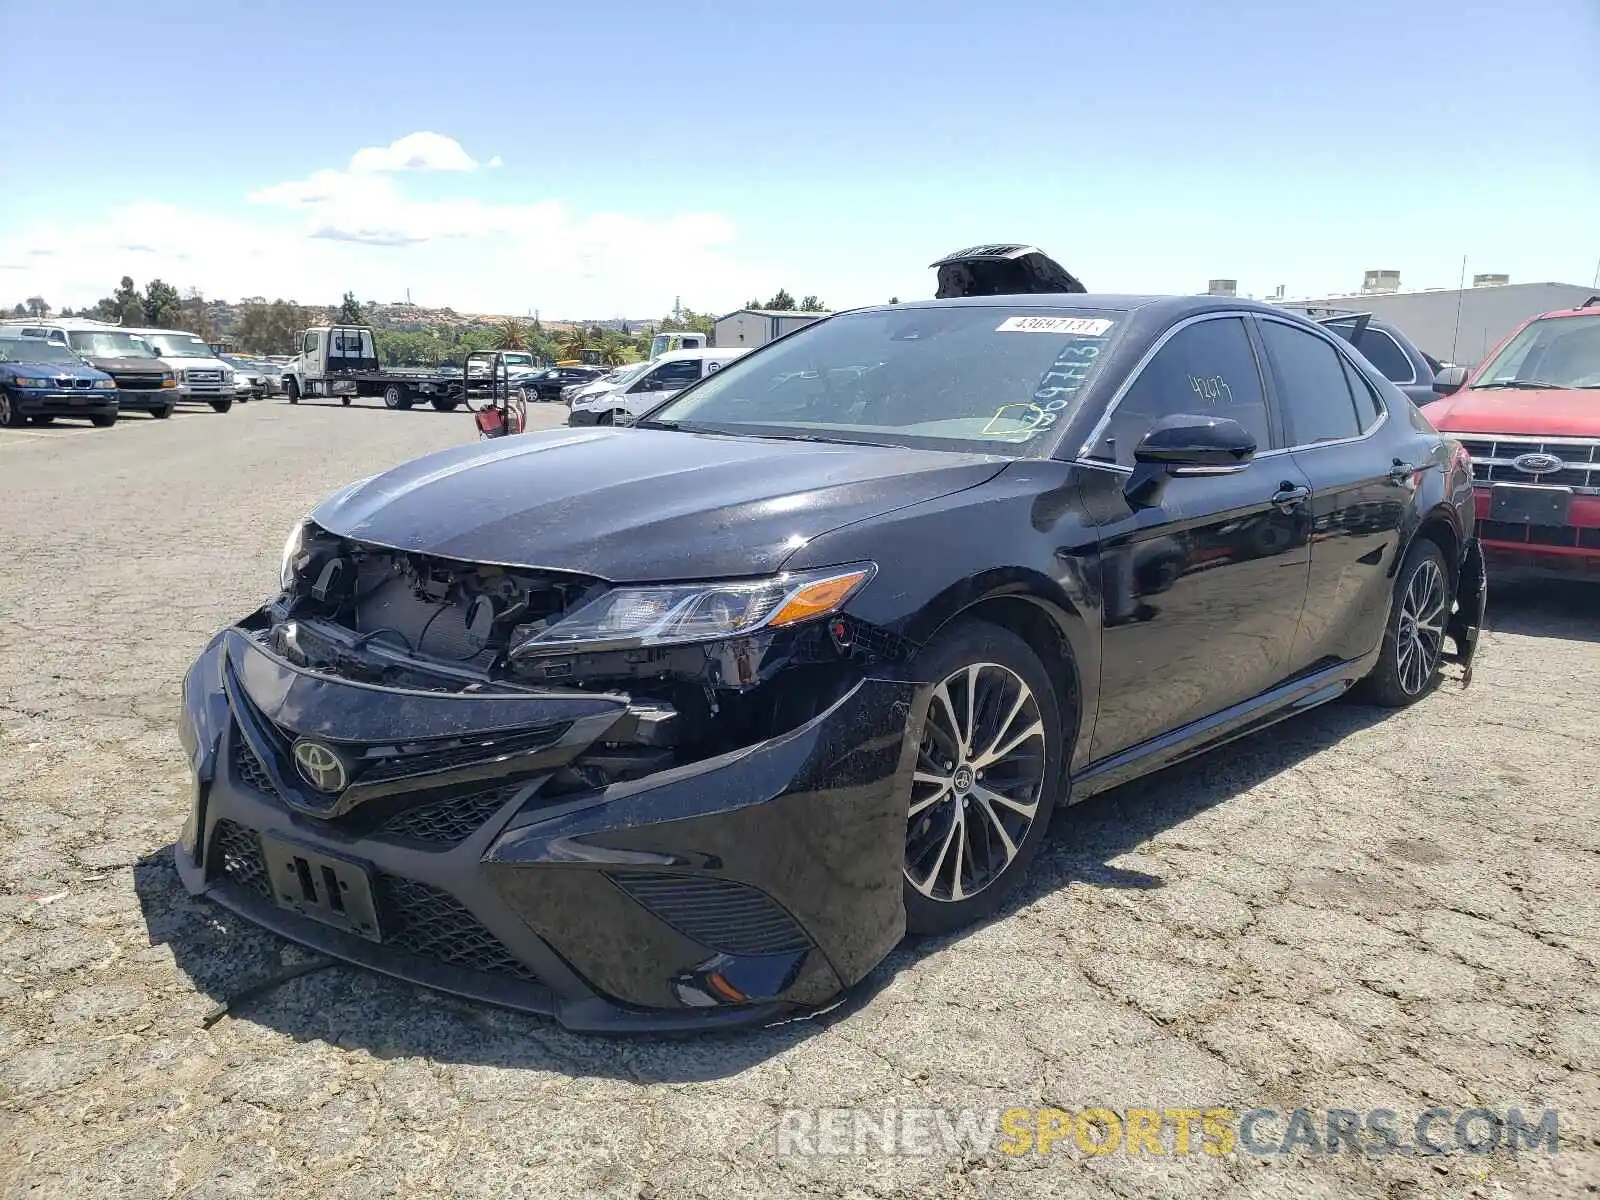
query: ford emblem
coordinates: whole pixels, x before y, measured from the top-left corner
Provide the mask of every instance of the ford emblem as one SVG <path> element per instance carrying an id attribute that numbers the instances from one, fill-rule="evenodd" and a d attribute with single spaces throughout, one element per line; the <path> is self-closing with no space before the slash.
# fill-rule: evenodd
<path id="1" fill-rule="evenodd" d="M 1538 476 L 1559 471 L 1565 466 L 1564 460 L 1555 455 L 1542 452 L 1521 454 L 1512 460 L 1512 466 L 1521 473 Z"/>

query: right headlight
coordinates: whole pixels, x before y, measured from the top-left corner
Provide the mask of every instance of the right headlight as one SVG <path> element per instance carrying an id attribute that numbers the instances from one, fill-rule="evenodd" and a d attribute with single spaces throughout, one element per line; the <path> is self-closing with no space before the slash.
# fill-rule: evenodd
<path id="1" fill-rule="evenodd" d="M 624 649 L 713 641 L 795 624 L 834 613 L 875 575 L 875 564 L 865 564 L 786 573 L 763 579 L 615 588 L 515 646 L 512 658 L 585 650 Z"/>
<path id="2" fill-rule="evenodd" d="M 283 590 L 289 591 L 294 588 L 302 556 L 311 526 L 309 518 L 302 518 L 296 522 L 284 544 L 281 555 L 280 568 L 280 584 Z"/>

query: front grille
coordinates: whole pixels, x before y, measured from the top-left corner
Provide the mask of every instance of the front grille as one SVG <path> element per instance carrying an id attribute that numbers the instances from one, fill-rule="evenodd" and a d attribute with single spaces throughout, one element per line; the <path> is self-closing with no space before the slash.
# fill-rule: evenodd
<path id="1" fill-rule="evenodd" d="M 357 777 L 364 782 L 373 782 L 390 778 L 445 770 L 454 767 L 492 760 L 505 755 L 544 748 L 552 743 L 569 727 L 566 723 L 528 730 L 517 734 L 484 738 L 465 744 L 434 750 L 424 749 L 376 759 L 357 768 Z"/>
<path id="2" fill-rule="evenodd" d="M 1600 528 L 1578 528 L 1570 526 L 1546 526 L 1496 521 L 1480 521 L 1477 526 L 1478 536 L 1485 540 L 1564 548 L 1600 549 Z"/>
<path id="3" fill-rule="evenodd" d="M 429 885 L 379 872 L 375 874 L 384 944 L 432 960 L 485 973 L 507 975 L 528 982 L 536 982 L 536 977 L 452 895 Z"/>
<path id="4" fill-rule="evenodd" d="M 797 951 L 809 947 L 811 940 L 789 914 L 760 890 L 733 881 L 703 876 L 620 874 L 609 877 L 620 889 L 667 924 L 707 948 L 732 955 L 765 955 Z"/>
<path id="5" fill-rule="evenodd" d="M 1472 459 L 1474 483 L 1486 485 L 1494 483 L 1532 483 L 1563 486 L 1600 493 L 1600 439 L 1561 439 L 1543 440 L 1533 437 L 1498 437 L 1466 434 L 1459 439 Z M 1518 470 L 1513 464 L 1516 457 L 1534 453 L 1549 454 L 1562 460 L 1564 466 L 1557 471 L 1535 474 Z"/>
<path id="6" fill-rule="evenodd" d="M 271 899 L 272 893 L 265 861 L 257 834 L 229 820 L 218 820 L 215 827 L 209 861 L 213 864 L 211 871 L 213 877 L 219 876 L 240 887 L 253 892 L 266 899 Z"/>
<path id="7" fill-rule="evenodd" d="M 448 847 L 457 845 L 468 838 L 508 802 L 521 785 L 497 788 L 474 794 L 449 798 L 406 809 L 389 818 L 375 832 L 377 836 L 396 838 Z"/>
<path id="8" fill-rule="evenodd" d="M 221 373 L 213 370 L 188 370 L 185 375 L 187 381 L 193 383 L 220 383 L 222 379 Z"/>
<path id="9" fill-rule="evenodd" d="M 134 391 L 155 390 L 160 390 L 162 381 L 162 375 L 123 375 L 116 377 L 117 386 L 121 389 Z"/>
<path id="10" fill-rule="evenodd" d="M 231 762 L 234 778 L 243 785 L 259 793 L 277 799 L 279 794 L 262 764 L 235 725 L 231 738 Z"/>

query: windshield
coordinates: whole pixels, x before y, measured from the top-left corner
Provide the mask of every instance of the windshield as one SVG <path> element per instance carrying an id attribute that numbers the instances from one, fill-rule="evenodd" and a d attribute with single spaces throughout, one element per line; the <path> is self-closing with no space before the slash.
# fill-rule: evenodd
<path id="1" fill-rule="evenodd" d="M 124 332 L 102 331 L 70 331 L 67 335 L 72 347 L 82 354 L 101 357 L 146 358 L 156 358 L 155 352 L 142 337 Z"/>
<path id="2" fill-rule="evenodd" d="M 730 362 L 639 424 L 711 431 L 979 451 L 1015 456 L 1040 453 L 1049 442 L 1049 431 L 1070 414 L 1123 313 L 1118 310 L 1018 305 L 877 309 L 825 319 L 755 354 Z"/>
<path id="3" fill-rule="evenodd" d="M 77 364 L 81 361 L 74 353 L 65 347 L 36 338 L 0 339 L 0 361 L 23 363 L 68 363 Z"/>
<path id="4" fill-rule="evenodd" d="M 216 358 L 205 341 L 191 334 L 145 334 L 145 338 L 161 356 L 184 358 Z"/>
<path id="5" fill-rule="evenodd" d="M 1544 318 L 1531 322 L 1506 346 L 1480 374 L 1472 388 L 1526 386 L 1558 388 L 1600 388 L 1600 312 L 1593 316 Z"/>
<path id="6" fill-rule="evenodd" d="M 611 372 L 601 377 L 588 386 L 602 384 L 612 387 L 619 387 L 629 384 L 641 376 L 653 365 L 651 361 L 647 360 Z"/>

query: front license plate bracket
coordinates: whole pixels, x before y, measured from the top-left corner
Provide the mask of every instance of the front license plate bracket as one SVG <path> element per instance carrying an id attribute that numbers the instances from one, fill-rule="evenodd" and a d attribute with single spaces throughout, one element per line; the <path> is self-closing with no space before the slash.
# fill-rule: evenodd
<path id="1" fill-rule="evenodd" d="M 1560 527 L 1567 523 L 1573 492 L 1571 487 L 1531 485 L 1494 485 L 1491 494 L 1489 519 L 1497 522 Z"/>
<path id="2" fill-rule="evenodd" d="M 260 840 L 274 899 L 280 906 L 308 918 L 376 942 L 382 940 L 370 871 L 362 864 L 316 851 L 263 833 Z"/>

